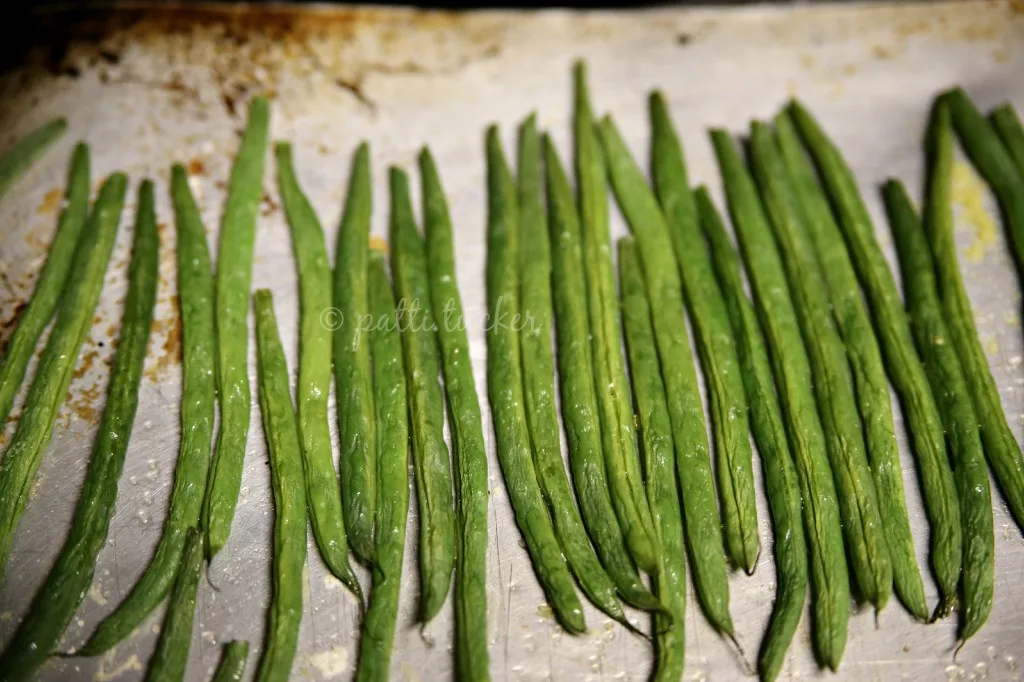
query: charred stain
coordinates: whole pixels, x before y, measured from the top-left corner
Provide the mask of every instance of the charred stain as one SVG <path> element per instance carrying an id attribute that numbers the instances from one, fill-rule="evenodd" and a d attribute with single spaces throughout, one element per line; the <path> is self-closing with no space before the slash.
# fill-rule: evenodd
<path id="1" fill-rule="evenodd" d="M 200 176 L 204 174 L 206 169 L 203 160 L 199 158 L 194 158 L 188 161 L 187 168 L 189 175 Z"/>
<path id="2" fill-rule="evenodd" d="M 689 33 L 683 32 L 678 34 L 677 35 L 675 41 L 677 45 L 685 47 L 691 44 L 694 40 L 694 36 Z"/>

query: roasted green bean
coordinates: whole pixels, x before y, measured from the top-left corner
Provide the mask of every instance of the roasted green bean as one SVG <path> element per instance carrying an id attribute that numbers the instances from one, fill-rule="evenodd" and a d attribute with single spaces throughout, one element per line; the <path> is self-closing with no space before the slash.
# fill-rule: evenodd
<path id="1" fill-rule="evenodd" d="M 1005 147 L 1007 152 L 1013 160 L 1020 174 L 1024 178 L 1024 128 L 1013 107 L 1009 103 L 1005 103 L 990 113 L 989 117 L 992 125 Z"/>
<path id="2" fill-rule="evenodd" d="M 65 132 L 67 125 L 66 119 L 58 118 L 44 124 L 16 142 L 14 146 L 0 158 L 0 199 L 6 193 L 9 188 L 48 147 Z"/>
<path id="3" fill-rule="evenodd" d="M 202 538 L 198 530 L 192 527 L 187 534 L 180 565 L 164 619 L 159 638 L 145 678 L 147 682 L 171 682 L 183 680 L 186 668 L 192 633 L 198 584 L 201 573 L 203 558 Z"/>
<path id="4" fill-rule="evenodd" d="M 224 652 L 213 677 L 211 682 L 241 682 L 243 677 L 247 661 L 249 646 L 248 641 L 233 640 L 224 647 Z"/>

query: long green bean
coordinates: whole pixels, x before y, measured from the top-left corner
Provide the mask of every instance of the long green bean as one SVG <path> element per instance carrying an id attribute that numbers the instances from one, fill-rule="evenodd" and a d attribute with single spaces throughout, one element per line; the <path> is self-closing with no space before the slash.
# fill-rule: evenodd
<path id="1" fill-rule="evenodd" d="M 845 647 L 849 615 L 849 580 L 834 482 L 826 454 L 826 444 L 814 397 L 811 370 L 780 258 L 753 182 L 728 134 L 720 129 L 711 133 L 725 187 L 729 207 L 749 276 L 757 312 L 767 339 L 777 388 L 782 405 L 800 486 L 812 581 L 815 648 L 819 661 L 833 669 L 838 667 Z M 702 224 L 711 243 L 715 260 L 727 258 L 732 249 L 727 239 L 710 229 L 711 222 L 705 219 Z"/>
<path id="2" fill-rule="evenodd" d="M 369 313 L 367 286 L 367 253 L 372 207 L 372 193 L 368 144 L 360 144 L 353 158 L 345 206 L 337 242 L 334 275 L 334 300 L 339 316 L 334 338 L 333 354 L 341 451 L 339 461 L 343 515 L 350 546 L 360 561 L 373 565 L 373 533 L 377 487 L 376 438 L 369 342 L 359 326 Z"/>
<path id="3" fill-rule="evenodd" d="M 38 159 L 49 146 L 65 132 L 67 125 L 66 119 L 58 118 L 44 124 L 16 142 L 14 146 L 0 158 L 0 199 L 5 194 L 13 182 L 19 178 L 34 161 Z"/>
<path id="4" fill-rule="evenodd" d="M 654 195 L 610 119 L 605 117 L 599 127 L 614 193 L 634 237 L 644 276 L 673 435 L 687 541 L 698 599 L 714 628 L 731 636 L 733 628 L 728 608 L 729 595 L 722 525 L 715 502 L 709 449 L 701 399 L 683 314 L 682 288 L 667 225 Z"/>
<path id="5" fill-rule="evenodd" d="M 332 306 L 331 273 L 322 228 L 313 208 L 299 185 L 294 169 L 290 143 L 280 143 L 275 147 L 281 198 L 292 236 L 300 287 L 300 327 L 299 372 L 297 394 L 299 429 L 302 443 L 303 465 L 311 525 L 321 554 L 329 570 L 355 594 L 362 608 L 364 602 L 361 588 L 348 560 L 348 544 L 343 521 L 340 492 L 335 470 L 328 421 L 328 401 L 331 379 L 331 331 L 321 318 L 324 311 Z"/>
<path id="6" fill-rule="evenodd" d="M 804 224 L 814 245 L 830 295 L 833 314 L 846 346 L 873 472 L 893 560 L 895 589 L 906 607 L 918 618 L 928 617 L 906 514 L 901 470 L 888 384 L 879 346 L 858 283 L 856 272 L 827 200 L 802 149 L 791 117 L 784 113 L 775 118 L 776 140 L 805 217 Z M 961 542 L 959 510 L 940 417 L 912 343 L 908 324 L 885 261 L 873 258 L 876 289 L 889 294 L 876 297 L 880 313 L 877 317 L 877 327 L 891 362 L 893 381 L 901 398 L 912 436 L 931 533 L 930 561 L 939 586 L 941 602 L 955 597 L 960 568 Z"/>
<path id="7" fill-rule="evenodd" d="M 984 624 L 992 608 L 994 581 L 994 538 L 990 488 L 976 418 L 956 351 L 947 341 L 949 337 L 935 284 L 934 268 L 924 232 L 905 191 L 899 183 L 891 180 L 884 188 L 887 212 L 897 246 L 912 328 L 947 428 L 957 480 L 964 540 L 962 582 L 963 607 L 959 625 L 959 635 L 962 640 L 969 638 Z M 944 115 L 948 126 L 948 110 Z"/>
<path id="8" fill-rule="evenodd" d="M 442 320 L 438 332 L 449 413 L 456 492 L 455 496 L 458 525 L 456 537 L 455 593 L 456 662 L 458 675 L 468 680 L 481 681 L 488 679 L 486 560 L 488 529 L 488 469 L 479 402 L 473 374 L 461 300 L 456 277 L 451 221 L 440 177 L 429 151 L 425 147 L 419 157 L 422 192 L 424 231 L 431 301 L 435 320 Z"/>
<path id="9" fill-rule="evenodd" d="M 769 682 L 777 677 L 802 614 L 807 591 L 807 546 L 801 519 L 800 491 L 768 355 L 755 313 L 744 291 L 738 258 L 726 235 L 724 225 L 705 188 L 699 187 L 694 194 L 697 210 L 711 249 L 711 258 L 731 323 L 741 372 L 743 377 L 750 413 L 750 423 L 762 460 L 767 496 L 773 525 L 777 588 L 772 614 L 760 648 L 758 668 L 762 680 Z"/>
<path id="10" fill-rule="evenodd" d="M 251 101 L 248 120 L 231 173 L 220 227 L 215 295 L 217 346 L 217 378 L 220 413 L 220 423 L 209 471 L 202 510 L 201 523 L 208 558 L 215 556 L 226 542 L 229 535 L 241 484 L 242 470 L 250 419 L 251 395 L 248 374 L 248 313 L 256 223 L 262 192 L 262 183 L 269 122 L 269 105 L 266 99 L 258 96 Z"/>
<path id="11" fill-rule="evenodd" d="M 368 296 L 372 325 L 368 331 L 373 365 L 374 403 L 377 409 L 378 457 L 375 551 L 376 561 L 373 570 L 369 607 L 364 618 L 356 680 L 369 682 L 388 678 L 398 607 L 409 503 L 409 481 L 408 468 L 409 428 L 405 374 L 395 300 L 386 273 L 383 253 L 371 252 L 368 261 Z"/>
<path id="12" fill-rule="evenodd" d="M 724 527 L 725 546 L 733 563 L 752 575 L 760 552 L 746 398 L 728 314 L 701 235 L 699 220 L 689 185 L 682 147 L 675 131 L 663 96 L 656 92 L 650 96 L 649 104 L 652 132 L 652 168 L 653 184 L 663 211 L 677 262 L 685 300 L 691 319 L 709 398 L 708 402 L 714 436 L 720 504 Z"/>
<path id="13" fill-rule="evenodd" d="M 585 64 L 578 61 L 574 68 L 574 135 L 578 198 L 592 351 L 591 355 L 600 420 L 605 464 L 612 500 L 629 549 L 640 568 L 650 573 L 658 568 L 658 552 L 655 530 L 644 490 L 636 444 L 628 384 L 621 346 L 621 331 L 610 240 L 606 169 L 590 106 Z"/>
<path id="14" fill-rule="evenodd" d="M 650 507 L 657 525 L 662 552 L 662 562 L 654 577 L 657 592 L 671 618 L 658 614 L 654 617 L 656 654 L 655 667 L 651 679 L 657 682 L 677 682 L 683 675 L 685 652 L 685 617 L 686 589 L 682 515 L 678 493 L 671 424 L 664 385 L 659 372 L 659 361 L 642 267 L 633 238 L 622 238 L 618 243 L 622 314 L 642 446 Z"/>
<path id="15" fill-rule="evenodd" d="M 187 534 L 180 565 L 154 653 L 150 661 L 146 677 L 146 682 L 176 682 L 184 679 L 191 640 L 196 603 L 197 590 L 202 568 L 203 554 L 202 538 L 198 530 L 192 527 Z"/>
<path id="16" fill-rule="evenodd" d="M 0 361 L 0 426 L 5 423 L 16 395 L 22 384 L 29 361 L 40 337 L 56 310 L 71 268 L 75 252 L 89 209 L 90 177 L 90 161 L 89 148 L 82 143 L 75 148 L 69 168 L 67 186 L 64 197 L 65 206 L 59 217 L 56 232 L 50 245 L 48 255 L 32 295 L 18 320 L 17 326 L 9 338 L 4 355 Z"/>
<path id="17" fill-rule="evenodd" d="M 182 435 L 168 511 L 161 537 L 153 558 L 125 600 L 97 628 L 78 653 L 89 656 L 101 654 L 129 635 L 167 595 L 174 583 L 187 530 L 198 523 L 209 463 L 215 408 L 215 372 L 216 354 L 214 312 L 214 284 L 205 230 L 183 166 L 175 165 L 172 169 L 171 193 L 176 218 L 179 305 L 182 322 L 182 368 L 183 380 L 180 422 Z"/>
<path id="18" fill-rule="evenodd" d="M 1015 164 L 1020 174 L 1024 178 L 1024 127 L 1011 104 L 1005 103 L 991 112 L 989 117 L 992 125 Z"/>
<path id="19" fill-rule="evenodd" d="M 241 682 L 246 666 L 249 649 L 248 641 L 233 640 L 224 647 L 224 652 L 213 677 L 211 682 Z"/>
<path id="20" fill-rule="evenodd" d="M 85 480 L 65 542 L 45 581 L 34 597 L 30 609 L 0 656 L 0 680 L 9 681 L 30 679 L 54 649 L 91 583 L 98 555 L 106 540 L 138 401 L 138 392 L 152 320 L 157 288 L 159 239 L 154 209 L 153 186 L 148 180 L 140 188 L 132 259 L 128 275 L 129 288 L 124 308 L 124 316 L 105 405 Z"/>
<path id="21" fill-rule="evenodd" d="M 440 357 L 430 298 L 425 247 L 416 227 L 409 196 L 408 178 L 402 170 L 393 167 L 390 171 L 391 203 L 391 259 L 395 290 L 399 300 L 399 316 L 405 364 L 408 378 L 413 457 L 420 524 L 421 619 L 428 623 L 445 602 L 451 582 L 455 558 L 455 526 L 449 453 L 443 437 L 444 397 L 439 383 Z"/>
<path id="22" fill-rule="evenodd" d="M 562 415 L 567 436 L 570 466 L 583 520 L 603 564 L 622 598 L 633 606 L 645 609 L 659 609 L 659 601 L 644 586 L 630 556 L 612 504 L 603 457 L 598 407 L 593 376 L 580 226 L 568 178 L 551 141 L 545 135 L 544 146 L 549 219 L 552 248 L 552 275 Z"/>
<path id="23" fill-rule="evenodd" d="M 94 205 L 74 257 L 56 318 L 25 401 L 18 427 L 0 462 L 0 584 L 17 525 L 28 501 L 29 493 L 45 449 L 50 439 L 57 412 L 67 393 L 81 346 L 92 322 L 93 312 L 97 304 L 117 232 L 128 179 L 122 173 L 115 173 L 106 180 Z"/>
<path id="24" fill-rule="evenodd" d="M 486 145 L 488 196 L 487 263 L 486 270 L 488 309 L 487 334 L 487 366 L 488 388 L 499 459 L 512 507 L 539 580 L 556 617 L 569 632 L 582 634 L 585 630 L 582 608 L 556 538 L 530 453 L 530 441 L 524 405 L 520 347 L 514 329 L 523 324 L 519 306 L 519 239 L 515 185 L 502 150 L 496 126 L 492 126 L 487 130 Z"/>
<path id="25" fill-rule="evenodd" d="M 264 288 L 256 291 L 253 298 L 256 318 L 259 399 L 269 454 L 275 513 L 274 530 L 273 577 L 265 646 L 256 675 L 257 682 L 286 682 L 289 678 L 296 649 L 303 608 L 303 573 L 306 561 L 306 505 L 297 421 L 291 399 L 288 368 L 280 340 L 270 292 Z"/>

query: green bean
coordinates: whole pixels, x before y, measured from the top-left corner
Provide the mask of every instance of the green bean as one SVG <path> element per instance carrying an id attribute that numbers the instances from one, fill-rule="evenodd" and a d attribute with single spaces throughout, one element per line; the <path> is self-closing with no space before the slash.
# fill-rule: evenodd
<path id="1" fill-rule="evenodd" d="M 486 560 L 488 529 L 488 466 L 478 397 L 473 374 L 461 300 L 456 277 L 451 221 L 439 173 L 428 149 L 424 148 L 419 157 L 422 190 L 425 242 L 432 309 L 435 320 L 443 320 L 438 330 L 449 413 L 456 492 L 455 498 L 458 523 L 456 538 L 455 590 L 456 670 L 461 678 L 477 681 L 488 680 Z"/>
<path id="2" fill-rule="evenodd" d="M 733 563 L 750 574 L 754 572 L 760 551 L 746 398 L 727 310 L 702 240 L 697 212 L 689 186 L 683 153 L 663 96 L 656 92 L 649 99 L 652 130 L 652 171 L 654 187 L 663 211 L 677 262 L 685 300 L 693 325 L 698 351 L 709 396 L 709 406 L 714 436 L 720 502 L 725 533 L 725 546 Z"/>
<path id="3" fill-rule="evenodd" d="M 241 682 L 245 669 L 248 655 L 249 645 L 247 641 L 233 640 L 224 647 L 224 653 L 213 677 L 211 682 Z"/>
<path id="4" fill-rule="evenodd" d="M 48 122 L 17 141 L 13 147 L 0 158 L 0 199 L 5 194 L 9 188 L 43 153 L 47 148 L 65 132 L 67 125 L 66 119 L 58 118 Z"/>
<path id="5" fill-rule="evenodd" d="M 868 460 L 844 347 L 834 324 L 824 282 L 812 248 L 806 237 L 792 184 L 782 163 L 771 130 L 766 124 L 754 122 L 751 128 L 751 166 L 782 260 L 811 368 L 821 421 L 837 490 L 845 537 L 856 582 L 862 597 L 881 611 L 892 591 L 893 571 L 886 535 L 899 536 L 900 528 L 883 528 L 880 507 Z M 923 593 L 912 603 L 924 602 Z M 905 533 L 909 535 L 909 521 Z"/>
<path id="6" fill-rule="evenodd" d="M 931 564 L 939 585 L 940 600 L 954 596 L 962 544 L 955 489 L 942 431 L 942 424 L 926 375 L 913 346 L 913 340 L 891 270 L 874 235 L 869 216 L 857 192 L 856 181 L 837 150 L 805 110 L 795 103 L 789 115 L 776 118 L 784 148 L 790 148 L 790 168 L 800 166 L 809 188 L 800 195 L 818 198 L 817 219 L 807 221 L 823 233 L 814 236 L 820 256 L 827 249 L 840 255 L 821 261 L 829 278 L 846 280 L 848 308 L 862 310 L 861 298 L 849 264 L 850 259 L 865 291 L 893 385 L 900 397 L 913 441 L 913 452 L 918 465 L 926 511 L 931 527 Z M 891 421 L 881 425 L 873 419 L 867 422 L 868 446 L 883 508 L 894 555 L 914 556 L 907 526 L 897 535 L 892 513 L 905 514 L 889 504 L 902 499 L 897 447 L 892 443 L 892 455 L 879 459 L 876 454 L 885 452 L 871 441 L 891 441 Z M 872 360 L 862 351 L 850 351 L 862 409 L 869 385 L 880 394 L 869 409 L 871 415 L 880 415 L 880 403 L 887 407 L 890 399 L 884 378 L 875 370 L 860 380 L 857 369 Z M 822 180 L 839 210 L 841 232 L 831 214 L 798 143 L 793 123 L 797 124 L 821 170 Z M 922 597 L 911 597 L 906 587 L 916 580 L 916 572 L 906 560 L 894 563 L 897 593 L 908 608 L 921 618 L 922 607 L 911 608 L 909 603 Z M 849 255 L 843 247 L 843 235 L 850 249 Z M 854 347 L 847 335 L 847 349 Z"/>
<path id="7" fill-rule="evenodd" d="M 730 636 L 733 630 L 728 608 L 729 600 L 727 573 L 721 521 L 716 508 L 707 434 L 697 379 L 683 315 L 682 289 L 666 222 L 654 195 L 610 119 L 606 118 L 599 124 L 612 185 L 620 207 L 635 238 L 652 314 L 652 323 L 671 422 L 687 541 L 698 599 L 714 628 Z"/>
<path id="8" fill-rule="evenodd" d="M 267 289 L 258 289 L 253 296 L 256 319 L 259 400 L 268 447 L 275 512 L 274 531 L 273 575 L 266 643 L 256 675 L 257 682 L 288 681 L 296 649 L 303 606 L 303 573 L 306 561 L 306 505 L 297 421 L 291 399 L 288 368 L 279 336 L 271 294 Z"/>
<path id="9" fill-rule="evenodd" d="M 976 418 L 961 367 L 954 348 L 946 342 L 949 336 L 935 284 L 934 268 L 923 229 L 900 183 L 891 181 L 885 185 L 884 195 L 887 211 L 899 254 L 908 310 L 915 337 L 946 425 L 955 469 L 961 508 L 960 516 L 964 537 L 962 583 L 963 587 L 963 607 L 959 627 L 959 637 L 965 641 L 983 625 L 991 610 L 994 584 L 994 532 L 990 490 Z M 945 126 L 949 122 L 947 109 L 945 115 Z"/>
<path id="10" fill-rule="evenodd" d="M 849 612 L 849 580 L 833 477 L 826 453 L 826 444 L 812 388 L 813 384 L 810 366 L 780 258 L 754 184 L 728 133 L 715 129 L 711 134 L 728 199 L 728 204 L 749 277 L 758 316 L 767 340 L 775 379 L 793 453 L 803 504 L 804 529 L 807 536 L 813 593 L 814 637 L 816 653 L 820 662 L 835 670 L 841 660 L 847 636 Z M 738 270 L 728 239 L 715 231 L 705 212 L 702 225 L 711 244 L 714 259 Z"/>
<path id="11" fill-rule="evenodd" d="M 711 251 L 711 259 L 733 330 L 740 370 L 742 374 L 750 412 L 750 423 L 762 460 L 767 496 L 773 524 L 777 585 L 774 606 L 760 649 L 758 668 L 762 680 L 769 682 L 777 677 L 802 614 L 807 590 L 807 548 L 803 526 L 800 521 L 801 508 L 800 491 L 768 355 L 755 313 L 744 291 L 737 257 L 726 235 L 724 225 L 705 188 L 701 187 L 694 194 L 697 208 Z"/>
<path id="12" fill-rule="evenodd" d="M 172 169 L 171 191 L 176 217 L 179 306 L 182 323 L 182 361 L 183 383 L 180 421 L 182 435 L 169 506 L 161 537 L 152 560 L 127 597 L 98 627 L 80 651 L 79 655 L 94 656 L 104 652 L 129 635 L 171 591 L 177 573 L 187 530 L 198 523 L 209 463 L 215 408 L 215 368 L 214 285 L 206 234 L 199 211 L 191 192 L 184 167 L 176 164 Z"/>
<path id="13" fill-rule="evenodd" d="M 369 313 L 367 286 L 367 253 L 372 207 L 372 193 L 368 144 L 364 142 L 358 148 L 353 159 L 345 206 L 337 242 L 334 275 L 334 302 L 339 314 L 339 323 L 335 332 L 333 353 L 341 450 L 339 461 L 344 522 L 352 550 L 362 562 L 373 565 L 373 531 L 377 489 L 376 436 L 369 343 L 359 326 Z"/>
<path id="14" fill-rule="evenodd" d="M 146 675 L 147 682 L 171 682 L 184 679 L 192 633 L 198 585 L 202 567 L 203 553 L 202 539 L 198 530 L 192 527 L 188 532 L 178 572 L 155 650 Z"/>
<path id="15" fill-rule="evenodd" d="M 343 522 L 340 493 L 334 466 L 328 419 L 328 398 L 331 380 L 331 331 L 321 318 L 324 311 L 332 307 L 331 274 L 322 228 L 312 206 L 300 187 L 293 167 L 291 144 L 279 143 L 276 148 L 280 194 L 291 232 L 300 286 L 300 347 L 298 389 L 298 414 L 309 516 L 318 547 L 328 569 L 354 593 L 363 608 L 364 602 L 361 588 L 349 564 L 347 539 Z"/>
<path id="16" fill-rule="evenodd" d="M 16 394 L 22 385 L 30 358 L 43 331 L 55 312 L 72 264 L 76 247 L 89 210 L 90 177 L 90 159 L 88 146 L 80 143 L 75 149 L 69 169 L 67 187 L 64 198 L 65 206 L 59 217 L 56 233 L 50 245 L 48 255 L 31 298 L 19 317 L 17 324 L 7 343 L 6 351 L 0 361 L 0 425 L 4 424 L 9 414 Z"/>
<path id="17" fill-rule="evenodd" d="M 684 670 L 686 589 L 682 515 L 678 494 L 671 425 L 664 386 L 659 371 L 659 361 L 642 267 L 633 238 L 621 238 L 618 245 L 622 314 L 642 446 L 650 507 L 657 525 L 662 551 L 662 563 L 654 577 L 658 596 L 666 606 L 669 617 L 659 614 L 655 616 L 655 667 L 651 679 L 657 682 L 679 681 Z"/>
<path id="18" fill-rule="evenodd" d="M 574 138 L 578 196 L 592 352 L 592 360 L 606 469 L 613 503 L 629 549 L 641 569 L 650 573 L 657 569 L 659 555 L 655 531 L 643 485 L 635 439 L 628 384 L 621 346 L 621 331 L 610 240 L 606 169 L 590 106 L 585 63 L 577 62 L 574 68 Z"/>
<path id="19" fill-rule="evenodd" d="M 81 346 L 90 327 L 114 243 L 124 202 L 127 180 L 125 175 L 116 172 L 106 180 L 94 205 L 74 257 L 58 311 L 23 407 L 21 419 L 0 463 L 0 585 L 18 523 L 28 501 L 29 493 L 45 449 L 50 439 L 56 414 L 68 390 Z"/>
<path id="20" fill-rule="evenodd" d="M 542 189 L 540 148 L 535 116 L 531 116 L 519 127 L 518 184 L 519 297 L 522 318 L 528 321 L 518 334 L 522 361 L 524 404 L 537 476 L 552 519 L 555 533 L 570 568 L 586 596 L 602 611 L 614 619 L 629 625 L 615 594 L 615 586 L 601 565 L 586 533 L 562 462 L 560 436 L 554 397 L 554 360 L 551 345 L 551 256 Z"/>
<path id="21" fill-rule="evenodd" d="M 568 441 L 569 461 L 583 520 L 603 564 L 622 598 L 634 606 L 645 609 L 660 609 L 659 600 L 647 591 L 631 559 L 613 507 L 606 475 L 593 375 L 580 226 L 572 193 L 566 173 L 549 138 L 545 136 L 544 145 L 550 233 L 552 245 L 552 275 L 562 413 Z"/>
<path id="22" fill-rule="evenodd" d="M 374 402 L 377 410 L 378 462 L 375 549 L 376 562 L 373 569 L 369 608 L 364 618 L 356 680 L 374 681 L 388 678 L 397 615 L 409 503 L 408 452 L 409 444 L 405 373 L 402 356 L 402 343 L 397 322 L 396 304 L 386 272 L 383 253 L 370 252 L 368 266 L 368 297 L 373 324 L 368 331 L 373 365 Z"/>
<path id="23" fill-rule="evenodd" d="M 1024 176 L 1024 128 L 1011 104 L 1005 103 L 990 113 L 990 123 L 998 135 L 1021 175 Z"/>
<path id="24" fill-rule="evenodd" d="M 54 649 L 81 602 L 92 580 L 98 555 L 105 544 L 138 400 L 138 391 L 152 320 L 157 287 L 159 238 L 154 210 L 153 185 L 147 181 L 141 185 L 132 259 L 128 275 L 129 287 L 124 309 L 124 316 L 105 405 L 85 480 L 65 542 L 44 583 L 37 592 L 27 615 L 13 635 L 0 658 L 0 680 L 30 679 Z"/>
<path id="25" fill-rule="evenodd" d="M 493 125 L 487 129 L 486 147 L 488 197 L 486 281 L 488 306 L 487 335 L 487 381 L 499 461 L 515 516 L 539 580 L 556 617 L 566 630 L 572 633 L 585 632 L 583 613 L 544 502 L 530 452 L 530 440 L 524 405 L 521 358 L 517 330 L 523 323 L 519 305 L 519 243 L 516 188 L 502 150 L 497 128 Z"/>
<path id="26" fill-rule="evenodd" d="M 240 489 L 243 463 L 249 427 L 251 396 L 248 374 L 248 303 L 250 292 L 256 221 L 262 194 L 262 182 L 269 123 L 269 104 L 263 97 L 255 97 L 250 104 L 249 117 L 231 173 L 220 227 L 215 295 L 217 346 L 217 377 L 220 413 L 220 424 L 209 470 L 201 520 L 208 560 L 216 555 L 227 541 Z"/>
<path id="27" fill-rule="evenodd" d="M 399 300 L 399 316 L 405 364 L 408 378 L 413 458 L 420 523 L 421 620 L 426 623 L 434 617 L 445 602 L 450 585 L 455 562 L 455 526 L 449 453 L 443 437 L 444 401 L 439 381 L 440 360 L 429 290 L 425 247 L 416 227 L 409 196 L 408 178 L 402 169 L 392 167 L 390 171 L 391 203 L 391 259 L 395 290 Z"/>

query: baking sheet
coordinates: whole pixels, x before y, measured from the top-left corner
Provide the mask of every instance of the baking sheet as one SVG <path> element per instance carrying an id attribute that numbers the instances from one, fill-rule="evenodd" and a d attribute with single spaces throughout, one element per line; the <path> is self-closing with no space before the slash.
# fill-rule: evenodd
<path id="1" fill-rule="evenodd" d="M 61 646 L 78 646 L 125 595 L 147 563 L 160 534 L 178 445 L 180 327 L 176 316 L 173 218 L 167 192 L 171 162 L 187 164 L 214 250 L 219 212 L 248 97 L 261 90 L 273 95 L 272 137 L 294 141 L 298 173 L 334 244 L 351 152 L 362 138 L 372 141 L 375 202 L 374 234 L 386 234 L 386 166 L 412 167 L 420 145 L 429 141 L 449 192 L 456 237 L 457 262 L 490 456 L 491 519 L 488 558 L 488 630 L 494 680 L 618 681 L 646 679 L 652 654 L 648 645 L 587 606 L 588 635 L 563 634 L 549 613 L 515 526 L 496 460 L 484 391 L 484 126 L 497 121 L 511 146 L 516 122 L 534 109 L 565 155 L 569 152 L 570 64 L 578 56 L 589 61 L 595 109 L 613 111 L 626 139 L 639 159 L 647 158 L 646 92 L 663 88 L 686 146 L 691 176 L 722 197 L 706 128 L 713 125 L 741 131 L 751 117 L 769 117 L 793 94 L 804 98 L 840 145 L 863 185 L 886 255 L 895 263 L 876 188 L 889 174 L 921 187 L 921 136 L 932 95 L 959 82 L 985 110 L 1007 99 L 1024 110 L 1024 18 L 1021 3 L 963 2 L 928 5 L 780 7 L 600 13 L 427 13 L 398 9 L 305 9 L 121 8 L 94 15 L 50 18 L 43 35 L 75 37 L 67 50 L 54 50 L 41 38 L 17 68 L 0 77 L 0 149 L 55 114 L 69 117 L 69 132 L 7 195 L 0 207 L 0 313 L 4 338 L 28 296 L 54 230 L 70 147 L 80 138 L 92 144 L 94 185 L 114 169 L 157 180 L 162 246 L 159 300 L 138 413 L 107 546 L 100 555 L 96 578 Z M 104 395 L 124 292 L 134 196 L 127 207 L 102 301 L 16 538 L 0 600 L 0 643 L 9 638 L 61 546 L 83 475 Z M 1021 679 L 1024 634 L 1024 541 L 995 493 L 997 568 L 995 604 L 989 623 L 953 660 L 954 622 L 915 625 L 895 602 L 876 620 L 868 609 L 854 614 L 839 680 Z M 208 679 L 226 640 L 251 640 L 250 675 L 260 652 L 270 568 L 272 508 L 266 452 L 255 399 L 241 494 L 230 542 L 210 566 L 211 586 L 202 584 L 187 679 Z M 992 199 L 961 156 L 956 168 L 957 239 L 970 297 L 1011 426 L 1020 441 L 1024 412 L 1019 290 Z M 351 596 L 324 570 L 311 539 L 303 623 L 293 680 L 350 679 L 358 649 L 357 608 Z M 391 678 L 405 682 L 429 682 L 452 677 L 452 613 L 449 604 L 421 636 L 415 624 L 417 515 L 413 506 Z M 269 156 L 257 234 L 254 284 L 272 288 L 286 351 L 295 371 L 297 291 L 290 245 Z M 125 643 L 100 659 L 51 659 L 40 680 L 140 680 L 156 639 L 162 609 Z M 732 616 L 748 659 L 755 656 L 774 596 L 773 562 L 766 550 L 755 575 L 731 574 Z M 691 590 L 688 607 L 686 680 L 737 680 L 747 668 L 697 611 Z M 900 427 L 907 493 L 921 567 L 927 567 L 927 530 L 914 468 Z M 783 679 L 826 677 L 814 664 L 805 616 L 783 671 Z M 772 546 L 767 504 L 758 490 L 762 546 Z M 932 604 L 937 594 L 929 575 L 925 588 Z M 626 230 L 613 211 L 615 235 Z"/>

